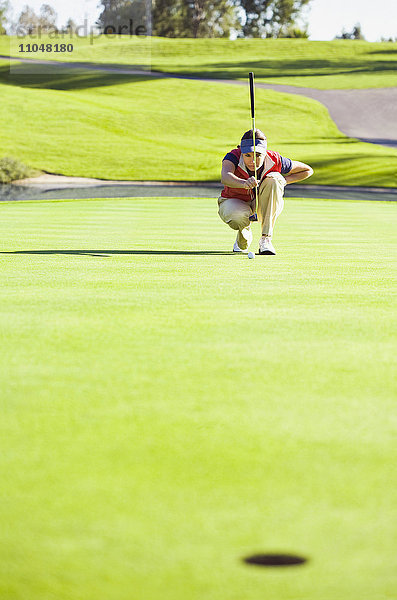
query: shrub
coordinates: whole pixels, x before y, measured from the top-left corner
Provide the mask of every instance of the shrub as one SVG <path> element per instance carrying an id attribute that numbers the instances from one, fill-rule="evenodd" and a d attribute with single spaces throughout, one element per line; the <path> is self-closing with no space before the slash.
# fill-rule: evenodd
<path id="1" fill-rule="evenodd" d="M 6 157 L 0 158 L 0 183 L 9 183 L 16 180 L 34 176 L 38 174 L 37 171 L 25 165 L 19 161 L 10 157 Z"/>
<path id="2" fill-rule="evenodd" d="M 284 38 L 300 38 L 307 39 L 309 38 L 309 34 L 307 30 L 308 29 L 299 29 L 301 28 L 294 26 L 290 26 L 286 31 L 282 33 L 279 37 Z"/>

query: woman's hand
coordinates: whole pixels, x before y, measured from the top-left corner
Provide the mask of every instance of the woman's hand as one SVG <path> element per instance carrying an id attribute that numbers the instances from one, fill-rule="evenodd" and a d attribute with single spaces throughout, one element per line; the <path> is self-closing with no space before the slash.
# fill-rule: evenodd
<path id="1" fill-rule="evenodd" d="M 250 177 L 245 181 L 245 189 L 252 189 L 258 186 L 258 182 L 255 178 L 254 176 Z"/>

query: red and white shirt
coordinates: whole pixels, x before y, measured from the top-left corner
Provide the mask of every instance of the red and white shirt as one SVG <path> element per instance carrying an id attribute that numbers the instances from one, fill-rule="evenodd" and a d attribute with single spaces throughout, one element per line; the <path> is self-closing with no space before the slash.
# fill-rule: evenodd
<path id="1" fill-rule="evenodd" d="M 272 172 L 277 172 L 284 175 L 290 172 L 292 165 L 291 159 L 283 157 L 276 151 L 268 150 L 262 167 L 257 172 L 258 177 L 261 181 L 267 175 Z M 223 160 L 228 160 L 234 163 L 236 167 L 234 174 L 241 179 L 247 179 L 254 175 L 245 165 L 242 153 L 239 146 L 226 154 Z M 252 199 L 252 191 L 241 188 L 237 188 L 225 186 L 221 193 L 221 197 L 228 198 L 235 198 L 250 202 Z"/>

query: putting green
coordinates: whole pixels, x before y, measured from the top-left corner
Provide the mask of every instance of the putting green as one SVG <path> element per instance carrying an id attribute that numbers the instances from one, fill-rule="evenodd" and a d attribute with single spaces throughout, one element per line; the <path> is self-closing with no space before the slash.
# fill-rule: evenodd
<path id="1" fill-rule="evenodd" d="M 217 218 L 215 199 L 150 199 L 1 203 L 1 327 L 2 331 L 1 428 L 3 488 L 0 595 L 8 600 L 88 599 L 105 600 L 203 600 L 286 600 L 391 599 L 396 587 L 394 534 L 396 502 L 393 487 L 395 335 L 395 204 L 289 199 L 276 229 L 277 256 L 252 259 L 230 253 L 234 233 Z M 309 558 L 307 565 L 274 569 L 244 565 L 241 559 L 256 552 L 291 552 Z"/>

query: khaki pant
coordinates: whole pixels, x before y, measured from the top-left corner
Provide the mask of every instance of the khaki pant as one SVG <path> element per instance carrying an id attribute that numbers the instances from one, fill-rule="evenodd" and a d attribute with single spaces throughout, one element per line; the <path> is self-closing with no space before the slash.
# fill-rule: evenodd
<path id="1" fill-rule="evenodd" d="M 283 195 L 286 182 L 283 176 L 279 173 L 269 173 L 262 181 L 258 190 L 258 202 L 257 211 L 258 217 L 261 227 L 262 235 L 272 236 L 276 220 L 282 211 L 284 206 L 284 200 Z M 218 201 L 219 210 L 218 213 L 221 219 L 233 229 L 237 231 L 237 243 L 241 249 L 246 249 L 248 245 L 247 240 L 247 233 L 245 229 L 249 228 L 250 224 L 249 217 L 254 214 L 255 201 L 249 202 L 242 200 L 231 198 L 224 198 L 220 197 Z"/>

